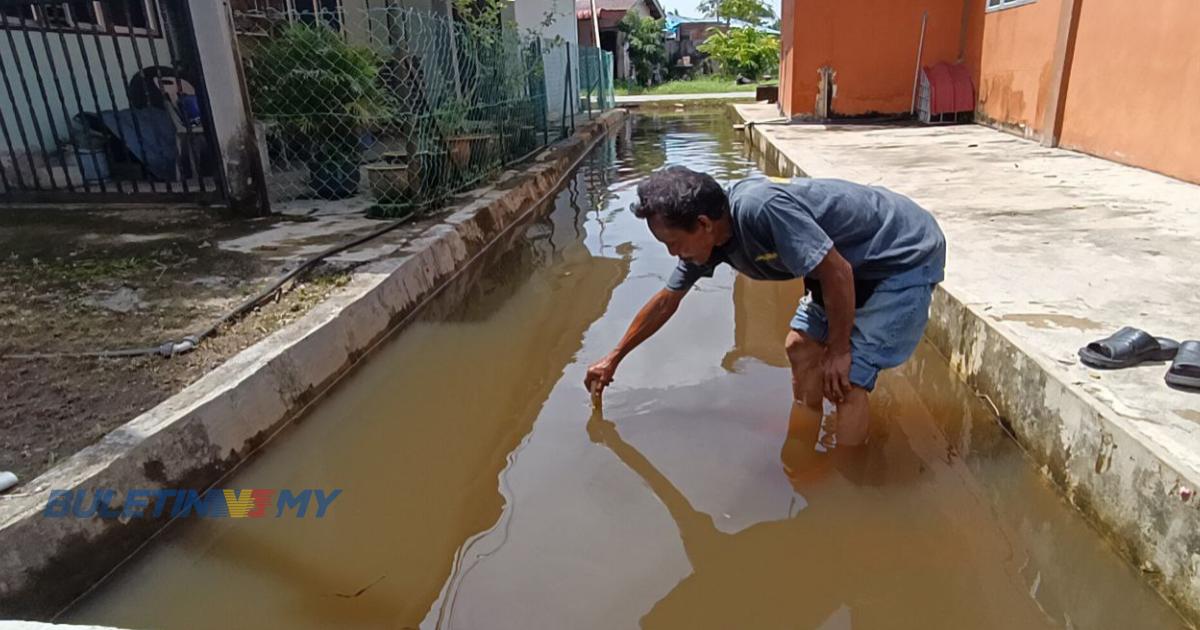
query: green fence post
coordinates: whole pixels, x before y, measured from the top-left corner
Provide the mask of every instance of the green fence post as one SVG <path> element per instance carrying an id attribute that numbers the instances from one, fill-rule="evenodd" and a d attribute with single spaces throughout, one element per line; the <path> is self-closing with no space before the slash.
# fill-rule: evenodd
<path id="1" fill-rule="evenodd" d="M 578 88 L 577 81 L 572 81 L 572 65 L 570 51 L 570 46 L 568 43 L 565 48 L 567 57 L 566 76 L 564 83 L 564 94 L 567 95 L 571 87 L 575 88 L 574 100 L 577 101 L 578 95 Z M 575 133 L 575 106 L 570 106 L 571 133 Z M 569 104 L 571 101 L 565 101 Z"/>
<path id="2" fill-rule="evenodd" d="M 591 68 L 595 67 L 594 64 L 588 64 L 589 71 L 587 74 L 587 105 L 589 118 L 592 118 L 592 101 L 593 85 L 591 79 Z M 583 68 L 582 64 L 583 60 L 581 55 L 581 72 Z"/>

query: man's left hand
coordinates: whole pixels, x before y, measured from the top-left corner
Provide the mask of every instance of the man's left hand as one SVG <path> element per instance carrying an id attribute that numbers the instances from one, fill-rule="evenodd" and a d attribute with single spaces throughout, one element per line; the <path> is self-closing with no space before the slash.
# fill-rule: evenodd
<path id="1" fill-rule="evenodd" d="M 841 402 L 851 389 L 851 384 L 849 378 L 851 363 L 851 355 L 849 351 L 842 352 L 826 351 L 823 363 L 823 381 L 825 397 L 834 402 Z"/>

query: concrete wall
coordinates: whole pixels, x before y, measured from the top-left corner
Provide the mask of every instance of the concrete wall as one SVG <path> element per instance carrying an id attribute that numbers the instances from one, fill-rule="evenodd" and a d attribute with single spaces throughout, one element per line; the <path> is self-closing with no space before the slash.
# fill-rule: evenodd
<path id="1" fill-rule="evenodd" d="M 265 210 L 265 199 L 259 198 L 263 175 L 262 164 L 265 157 L 259 157 L 250 119 L 239 54 L 228 8 L 225 2 L 192 2 L 187 4 L 203 69 L 205 86 L 208 92 L 214 137 L 220 157 L 219 163 L 229 196 L 230 206 L 243 211 Z"/>
<path id="2" fill-rule="evenodd" d="M 783 3 L 781 52 L 782 60 L 780 95 L 783 111 L 790 116 L 811 115 L 816 111 L 821 68 L 830 66 L 835 74 L 832 112 L 838 115 L 906 112 L 910 110 L 923 12 L 929 11 L 922 61 L 926 64 L 957 60 L 964 5 L 962 0 L 899 0 L 884 3 L 867 0 L 848 0 L 838 3 L 821 0 L 797 0 Z"/>
<path id="3" fill-rule="evenodd" d="M 389 41 L 386 25 L 386 10 L 376 9 L 374 13 L 368 10 L 368 0 L 342 0 L 342 29 L 348 43 L 357 46 L 369 47 L 380 52 L 387 52 Z"/>
<path id="4" fill-rule="evenodd" d="M 1032 138 L 1052 142 L 1057 128 L 1060 145 L 1200 183 L 1200 153 L 1192 147 L 1200 135 L 1200 74 L 1200 41 L 1194 36 L 1200 20 L 1200 4 L 1192 0 L 1163 0 L 1150 4 L 1120 0 L 1041 0 L 997 10 L 986 11 L 986 0 L 904 0 L 887 3 L 851 0 L 839 4 L 817 0 L 783 2 L 780 104 L 783 114 L 797 116 L 816 114 L 821 69 L 827 67 L 835 73 L 831 115 L 908 112 L 910 104 L 916 45 L 922 11 L 931 12 L 922 64 L 962 61 L 970 70 L 977 92 L 976 120 Z M 1072 48 L 1071 7 L 1078 5 Z M 1058 59 L 1064 60 L 1059 82 Z"/>
<path id="5" fill-rule="evenodd" d="M 980 0 L 969 5 L 965 60 L 972 71 L 978 94 L 977 117 L 982 121 L 1015 131 L 1027 137 L 1040 139 L 1053 76 L 1054 54 L 1057 41 L 1062 2 L 1058 0 L 1038 0 L 1032 3 L 990 12 L 984 12 L 985 0 Z"/>
<path id="6" fill-rule="evenodd" d="M 1200 182 L 1200 154 L 1195 145 L 1200 136 L 1200 37 L 1200 4 L 1194 0 L 1159 0 L 1148 4 L 1124 2 L 1117 0 L 1085 0 L 1080 14 L 1073 59 L 1071 63 L 1060 140 L 1062 146 L 1149 169 L 1193 182 Z"/>
<path id="7" fill-rule="evenodd" d="M 666 44 L 666 49 L 668 60 L 668 66 L 674 65 L 684 56 L 691 57 L 691 64 L 698 69 L 698 59 L 706 56 L 697 49 L 715 32 L 719 31 L 724 32 L 729 30 L 726 26 L 712 23 L 685 23 L 679 25 L 677 39 L 667 39 Z M 715 68 L 715 62 L 710 62 L 711 67 Z"/>
<path id="8" fill-rule="evenodd" d="M 661 15 L 656 17 L 657 9 L 652 8 L 649 2 L 638 1 L 632 4 L 630 8 L 624 12 L 607 9 L 600 9 L 601 15 L 599 25 L 602 43 L 607 40 L 610 33 L 615 36 L 616 46 L 610 49 L 606 46 L 603 47 L 613 53 L 614 73 L 614 79 L 623 80 L 632 78 L 633 72 L 627 49 L 627 42 L 624 34 L 619 32 L 616 25 L 623 19 L 625 13 L 631 11 L 644 18 L 660 19 Z M 577 37 L 581 46 L 593 46 L 593 25 L 590 17 L 586 19 L 576 19 L 576 27 Z"/>
<path id="9" fill-rule="evenodd" d="M 419 59 L 426 81 L 425 90 L 432 103 L 437 104 L 457 93 L 456 86 L 459 80 L 454 60 L 456 52 L 462 44 L 458 41 L 462 32 L 451 29 L 451 10 L 449 0 L 406 0 L 385 7 L 380 0 L 342 0 L 342 32 L 350 44 L 374 50 L 385 57 L 394 57 L 401 41 L 405 52 Z"/>
<path id="10" fill-rule="evenodd" d="M 381 0 L 341 0 L 342 31 L 350 44 L 368 47 L 384 53 L 389 52 L 391 47 L 391 40 L 388 30 L 389 14 L 398 15 L 399 10 L 410 10 L 426 12 L 443 18 L 450 15 L 450 8 L 447 0 L 405 0 L 385 5 Z"/>
<path id="11" fill-rule="evenodd" d="M 821 68 L 830 67 L 834 73 L 833 114 L 902 113 L 910 110 L 922 13 L 929 12 L 921 65 L 963 61 L 971 70 L 979 94 L 978 114 L 984 119 L 1034 136 L 1040 129 L 1057 36 L 1061 0 L 1043 0 L 997 11 L 985 11 L 986 0 L 904 0 L 882 4 L 863 0 L 835 3 L 812 0 L 797 0 L 783 3 L 781 54 L 781 105 L 784 113 L 793 116 L 815 114 Z"/>
<path id="12" fill-rule="evenodd" d="M 781 33 L 780 40 L 781 55 L 779 73 L 779 89 L 778 102 L 780 111 L 795 116 L 806 112 L 801 103 L 807 92 L 798 88 L 796 84 L 802 77 L 801 71 L 796 67 L 797 59 L 796 32 L 798 28 L 796 1 L 781 1 L 780 22 Z"/>
<path id="13" fill-rule="evenodd" d="M 616 79 L 623 80 L 633 79 L 633 70 L 631 61 L 628 54 L 628 43 L 626 35 L 620 31 L 615 31 L 615 37 L 616 45 L 613 51 L 614 65 L 614 75 Z M 603 40 L 604 35 L 602 30 L 601 35 Z"/>
<path id="14" fill-rule="evenodd" d="M 577 49 L 579 45 L 573 1 L 569 0 L 522 0 L 508 5 L 503 9 L 503 19 L 515 22 L 517 30 L 523 38 L 536 34 L 545 39 L 545 80 L 551 118 L 557 119 L 563 115 L 563 96 L 570 86 L 567 103 L 578 111 L 574 88 L 578 83 L 578 68 Z M 343 31 L 349 42 L 385 53 L 391 53 L 392 37 L 388 31 L 388 9 L 378 0 L 342 0 Z M 409 43 L 420 52 L 422 44 L 427 47 L 423 59 L 427 77 L 448 77 L 452 72 L 448 50 L 450 35 L 443 32 L 425 34 L 431 39 L 422 43 Z M 443 27 L 442 19 L 451 14 L 448 0 L 405 0 L 391 6 L 432 14 L 426 25 L 432 29 Z M 566 76 L 568 47 L 571 52 L 571 79 Z M 447 47 L 442 55 L 429 54 L 429 50 L 438 50 L 443 46 Z"/>
<path id="15" fill-rule="evenodd" d="M 1059 115 L 1060 144 L 1065 147 L 1157 171 L 1193 182 L 1200 182 L 1200 154 L 1194 150 L 1194 139 L 1200 136 L 1200 68 L 1194 60 L 1200 55 L 1200 41 L 1194 36 L 1200 20 L 1200 4 L 1187 0 L 1167 0 L 1146 4 L 1107 0 L 1083 0 L 1080 4 L 1073 49 L 1065 61 L 1065 96 Z M 1055 130 L 1047 128 L 1046 114 L 1055 104 L 1055 55 L 1065 13 L 1072 0 L 1038 0 L 1032 4 L 986 13 L 975 3 L 966 25 L 967 62 L 978 85 L 977 119 L 1037 139 L 1050 140 Z"/>
<path id="16" fill-rule="evenodd" d="M 579 72 L 578 49 L 580 45 L 573 0 L 521 0 L 514 3 L 515 20 L 522 35 L 532 31 L 546 39 L 566 45 L 552 45 L 546 49 L 544 55 L 546 88 L 551 120 L 557 119 L 563 115 L 563 99 L 566 92 L 568 106 L 578 112 L 579 103 L 576 95 Z M 566 76 L 568 49 L 570 54 L 571 77 Z"/>

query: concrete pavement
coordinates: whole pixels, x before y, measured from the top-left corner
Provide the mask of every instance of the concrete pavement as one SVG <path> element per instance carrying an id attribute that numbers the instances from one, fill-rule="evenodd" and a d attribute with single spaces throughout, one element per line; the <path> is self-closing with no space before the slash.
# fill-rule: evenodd
<path id="1" fill-rule="evenodd" d="M 1193 496 L 1200 487 L 1200 394 L 1168 389 L 1163 380 L 1167 364 L 1146 365 L 1119 371 L 1095 371 L 1078 364 L 1077 348 L 1126 324 L 1177 339 L 1200 339 L 1200 254 L 1200 186 L 1070 151 L 1052 149 L 979 125 L 949 127 L 788 124 L 747 124 L 746 133 L 782 169 L 814 177 L 837 177 L 890 188 L 912 197 L 936 215 L 950 243 L 947 278 L 935 298 L 928 336 L 972 386 L 988 397 L 1017 438 L 1071 502 L 1093 521 L 1195 623 L 1200 614 L 1200 500 Z M 779 118 L 775 105 L 741 104 L 733 106 L 747 123 Z"/>

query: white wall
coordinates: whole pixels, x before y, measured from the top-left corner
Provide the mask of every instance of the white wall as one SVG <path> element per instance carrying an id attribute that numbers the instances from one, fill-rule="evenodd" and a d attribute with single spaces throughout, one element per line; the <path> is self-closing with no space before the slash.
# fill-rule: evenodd
<path id="1" fill-rule="evenodd" d="M 221 158 L 219 162 L 224 174 L 230 197 L 229 202 L 234 205 L 253 205 L 257 182 L 252 179 L 262 175 L 258 166 L 265 157 L 257 155 L 257 145 L 253 139 L 253 128 L 247 116 L 248 108 L 243 90 L 241 70 L 228 8 L 225 2 L 207 1 L 187 3 L 195 33 L 198 52 L 202 63 L 205 86 L 208 93 L 215 138 Z"/>
<path id="2" fill-rule="evenodd" d="M 578 82 L 578 32 L 573 0 L 517 0 L 514 4 L 516 22 L 522 34 L 526 34 L 531 29 L 549 41 L 559 37 L 569 45 L 545 48 L 545 75 L 550 121 L 561 119 L 564 93 L 568 89 L 568 106 L 578 112 L 579 103 L 576 97 Z M 568 82 L 566 71 L 568 50 L 570 50 L 572 75 Z M 542 25 L 549 13 L 555 17 L 547 28 Z"/>
<path id="3" fill-rule="evenodd" d="M 517 0 L 506 8 L 506 16 L 515 20 L 520 35 L 528 36 L 532 30 L 548 41 L 560 38 L 565 45 L 545 45 L 545 78 L 550 119 L 557 122 L 563 114 L 564 91 L 571 87 L 567 95 L 567 106 L 579 111 L 576 89 L 578 82 L 578 37 L 573 0 Z M 369 45 L 380 50 L 388 50 L 388 37 L 385 26 L 385 12 L 378 9 L 384 4 L 379 0 L 342 0 L 345 31 L 350 42 L 360 45 Z M 434 67 L 430 64 L 449 63 L 449 59 L 439 59 L 438 50 L 423 50 L 422 46 L 449 46 L 449 40 L 439 33 L 429 33 L 430 42 L 415 40 L 409 43 L 422 53 L 427 77 L 447 76 L 447 67 Z M 428 11 L 439 17 L 449 16 L 448 0 L 404 0 L 396 5 L 420 11 Z M 568 48 L 571 56 L 572 76 L 568 81 L 566 74 Z M 548 26 L 542 26 L 549 14 L 553 17 Z M 441 24 L 435 19 L 429 21 L 430 26 Z M 367 6 L 373 7 L 368 16 Z M 431 86 L 431 91 L 436 92 L 436 86 Z"/>
<path id="4" fill-rule="evenodd" d="M 449 15 L 450 8 L 447 0 L 403 0 L 388 4 L 381 0 L 342 0 L 343 31 L 349 42 L 355 45 L 370 47 L 385 54 L 390 52 L 390 42 L 388 30 L 389 10 L 395 16 L 397 11 L 403 9 L 427 12 L 442 17 Z"/>

